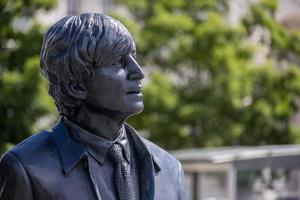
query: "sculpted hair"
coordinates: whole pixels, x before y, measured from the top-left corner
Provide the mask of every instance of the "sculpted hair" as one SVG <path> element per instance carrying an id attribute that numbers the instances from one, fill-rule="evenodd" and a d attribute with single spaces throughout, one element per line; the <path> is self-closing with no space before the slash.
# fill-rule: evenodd
<path id="1" fill-rule="evenodd" d="M 47 32 L 44 37 L 41 53 L 41 58 L 40 63 L 41 71 L 48 81 L 49 86 L 48 93 L 53 98 L 58 109 L 59 114 L 71 117 L 75 114 L 78 109 L 82 104 L 84 100 L 75 97 L 68 93 L 67 87 L 72 83 L 82 83 L 90 79 L 93 75 L 94 68 L 100 67 L 104 64 L 108 64 L 113 60 L 129 52 L 135 51 L 135 45 L 131 36 L 127 29 L 118 21 L 106 15 L 98 13 L 86 13 L 76 16 L 69 16 L 65 17 L 53 25 Z"/>

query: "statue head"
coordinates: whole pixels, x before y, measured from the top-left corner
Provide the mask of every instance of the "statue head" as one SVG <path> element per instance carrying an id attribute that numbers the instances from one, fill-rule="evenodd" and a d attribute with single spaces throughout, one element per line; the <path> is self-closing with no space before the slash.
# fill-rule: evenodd
<path id="1" fill-rule="evenodd" d="M 143 104 L 141 90 L 141 80 L 144 76 L 139 66 L 136 61 L 136 50 L 134 42 L 130 33 L 120 22 L 108 16 L 98 13 L 86 13 L 75 16 L 69 16 L 65 17 L 53 25 L 45 34 L 42 48 L 40 65 L 42 73 L 48 81 L 49 85 L 49 93 L 53 98 L 60 114 L 72 118 L 82 106 L 86 106 L 96 111 L 108 110 L 133 114 L 140 112 L 143 108 Z"/>

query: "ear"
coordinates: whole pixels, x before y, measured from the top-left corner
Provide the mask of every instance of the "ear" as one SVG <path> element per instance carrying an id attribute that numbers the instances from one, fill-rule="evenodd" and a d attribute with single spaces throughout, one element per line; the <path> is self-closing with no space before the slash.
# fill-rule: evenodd
<path id="1" fill-rule="evenodd" d="M 68 86 L 67 88 L 66 88 L 69 95 L 78 99 L 79 99 L 83 100 L 87 98 L 87 92 L 83 84 L 81 83 L 72 81 Z"/>

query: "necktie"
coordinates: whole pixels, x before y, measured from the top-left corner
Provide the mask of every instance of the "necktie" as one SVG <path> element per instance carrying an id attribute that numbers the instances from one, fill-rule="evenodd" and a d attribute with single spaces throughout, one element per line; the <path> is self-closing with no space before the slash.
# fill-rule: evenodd
<path id="1" fill-rule="evenodd" d="M 114 163 L 114 174 L 115 184 L 117 189 L 118 195 L 120 200 L 136 200 L 136 196 L 135 192 L 132 178 L 130 174 L 130 167 L 126 160 L 125 160 L 122 147 L 120 144 L 114 143 L 109 150 L 109 156 Z"/>

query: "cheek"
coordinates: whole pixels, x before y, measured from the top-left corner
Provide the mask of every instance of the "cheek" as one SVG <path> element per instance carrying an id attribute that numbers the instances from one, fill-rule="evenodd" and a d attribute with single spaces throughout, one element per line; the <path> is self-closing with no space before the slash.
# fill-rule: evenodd
<path id="1" fill-rule="evenodd" d="M 109 93 L 113 92 L 117 92 L 124 88 L 126 83 L 126 77 L 125 73 L 121 71 L 111 73 L 113 72 L 109 72 L 111 71 L 107 72 L 97 76 L 93 82 L 94 87 L 94 91 L 95 90 L 101 91 Z"/>
<path id="2" fill-rule="evenodd" d="M 113 93 L 118 94 L 125 93 L 126 83 L 124 80 L 116 78 L 112 78 L 114 79 L 111 79 L 107 82 L 106 83 L 107 88 L 109 92 L 113 94 Z"/>
<path id="3" fill-rule="evenodd" d="M 122 76 L 114 75 L 116 76 L 109 77 L 105 76 L 101 77 L 101 81 L 99 81 L 97 87 L 96 87 L 99 93 L 101 93 L 102 98 L 105 98 L 106 101 L 112 101 L 116 102 L 122 100 L 126 94 L 126 82 L 123 76 L 121 75 Z"/>
<path id="4" fill-rule="evenodd" d="M 99 73 L 93 78 L 90 91 L 90 96 L 89 101 L 91 104 L 95 104 L 103 106 L 110 109 L 115 108 L 117 108 L 123 105 L 126 101 L 126 74 L 124 70 L 109 68 L 104 68 L 97 72 Z"/>

